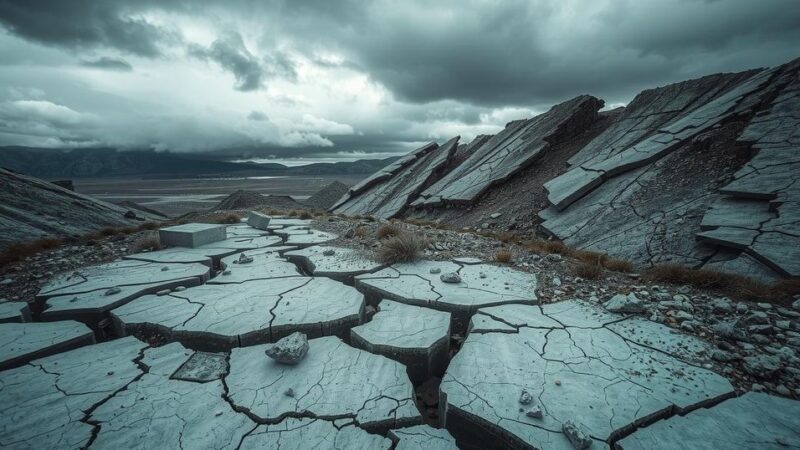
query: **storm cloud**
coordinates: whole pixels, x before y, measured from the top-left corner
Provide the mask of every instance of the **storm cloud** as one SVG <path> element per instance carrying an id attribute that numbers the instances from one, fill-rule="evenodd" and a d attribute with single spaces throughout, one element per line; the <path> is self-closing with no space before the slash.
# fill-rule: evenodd
<path id="1" fill-rule="evenodd" d="M 207 0 L 163 2 L 144 0 L 0 1 L 0 86 L 0 145 L 25 143 L 53 146 L 96 145 L 167 148 L 176 150 L 286 154 L 360 152 L 403 152 L 424 141 L 497 132 L 506 122 L 544 111 L 553 104 L 586 92 L 604 99 L 609 106 L 627 103 L 640 90 L 713 73 L 776 65 L 800 56 L 800 3 L 796 0 L 568 0 L 557 2 L 542 0 L 445 0 L 434 2 L 277 0 L 264 2 Z M 50 102 L 26 106 L 18 101 Z M 79 116 L 79 121 L 54 120 Z"/>

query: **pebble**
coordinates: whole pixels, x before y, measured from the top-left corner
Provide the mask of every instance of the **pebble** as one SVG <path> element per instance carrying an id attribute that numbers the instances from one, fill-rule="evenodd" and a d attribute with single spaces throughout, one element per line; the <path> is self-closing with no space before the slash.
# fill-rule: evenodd
<path id="1" fill-rule="evenodd" d="M 447 283 L 454 284 L 462 282 L 461 278 L 458 273 L 453 272 L 449 272 L 451 273 L 444 273 L 440 275 L 440 280 L 445 283 Z"/>

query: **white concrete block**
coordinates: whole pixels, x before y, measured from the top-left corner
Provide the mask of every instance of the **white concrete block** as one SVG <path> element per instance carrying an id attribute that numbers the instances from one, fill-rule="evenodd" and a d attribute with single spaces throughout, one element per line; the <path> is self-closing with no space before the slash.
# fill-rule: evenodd
<path id="1" fill-rule="evenodd" d="M 208 244 L 225 240 L 227 236 L 225 225 L 194 223 L 179 225 L 160 229 L 159 236 L 161 244 L 167 246 L 187 247 L 194 248 Z"/>
<path id="2" fill-rule="evenodd" d="M 251 227 L 263 230 L 267 230 L 270 223 L 271 217 L 265 214 L 258 212 L 254 211 L 250 211 L 248 217 L 247 222 Z"/>

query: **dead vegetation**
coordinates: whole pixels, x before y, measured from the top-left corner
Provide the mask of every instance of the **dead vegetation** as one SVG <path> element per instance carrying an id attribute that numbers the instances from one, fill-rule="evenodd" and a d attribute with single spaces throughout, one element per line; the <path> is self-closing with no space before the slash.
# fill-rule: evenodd
<path id="1" fill-rule="evenodd" d="M 653 267 L 644 272 L 643 277 L 647 281 L 691 286 L 696 288 L 717 290 L 728 296 L 742 300 L 759 301 L 781 304 L 788 304 L 792 301 L 794 296 L 800 294 L 800 280 L 782 280 L 769 284 L 750 278 L 739 275 L 707 269 L 694 269 L 676 264 L 661 264 Z"/>
<path id="2" fill-rule="evenodd" d="M 153 232 L 149 232 L 138 238 L 131 246 L 131 251 L 134 253 L 139 253 L 145 251 L 151 251 L 160 249 L 161 245 L 158 233 Z"/>
<path id="3" fill-rule="evenodd" d="M 41 252 L 59 247 L 65 243 L 62 239 L 54 238 L 42 238 L 30 242 L 13 244 L 5 248 L 0 254 L 0 267 L 23 259 L 27 257 L 32 256 Z"/>
<path id="4" fill-rule="evenodd" d="M 505 264 L 509 264 L 513 262 L 513 255 L 511 251 L 507 249 L 501 249 L 495 253 L 494 260 L 497 262 Z"/>
<path id="5" fill-rule="evenodd" d="M 390 223 L 385 223 L 379 226 L 376 231 L 376 235 L 378 239 L 386 239 L 384 238 L 395 236 L 404 231 L 400 226 L 394 223 L 388 222 Z"/>
<path id="6" fill-rule="evenodd" d="M 384 239 L 376 252 L 376 257 L 379 262 L 386 264 L 391 264 L 403 262 L 413 262 L 419 260 L 422 253 L 429 244 L 425 237 L 415 234 L 403 230 L 395 235 Z"/>

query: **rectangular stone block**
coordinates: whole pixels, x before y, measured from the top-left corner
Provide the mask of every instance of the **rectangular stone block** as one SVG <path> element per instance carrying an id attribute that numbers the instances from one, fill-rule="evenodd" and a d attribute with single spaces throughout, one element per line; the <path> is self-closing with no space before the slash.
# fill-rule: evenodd
<path id="1" fill-rule="evenodd" d="M 270 224 L 271 217 L 265 214 L 259 212 L 251 211 L 248 216 L 247 222 L 251 227 L 263 230 L 268 230 L 269 222 Z"/>
<path id="2" fill-rule="evenodd" d="M 159 236 L 161 244 L 165 246 L 185 247 L 194 248 L 204 245 L 225 240 L 227 236 L 226 225 L 196 223 L 186 224 L 163 228 L 159 230 Z"/>

